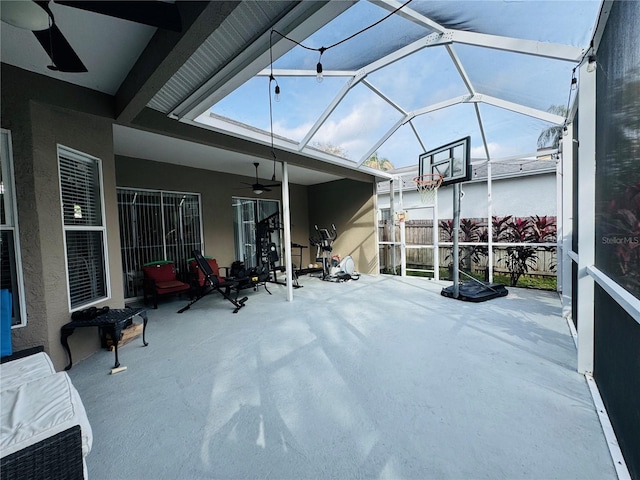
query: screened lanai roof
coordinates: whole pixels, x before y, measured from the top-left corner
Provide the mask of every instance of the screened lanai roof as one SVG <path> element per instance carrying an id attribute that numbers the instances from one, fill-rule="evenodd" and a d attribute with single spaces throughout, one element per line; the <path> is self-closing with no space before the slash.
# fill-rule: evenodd
<path id="1" fill-rule="evenodd" d="M 469 134 L 473 159 L 494 159 L 536 153 L 540 132 L 565 122 L 560 110 L 572 108 L 572 79 L 588 51 L 601 4 L 600 0 L 409 1 L 332 1 L 292 19 L 298 6 L 284 7 L 283 2 L 245 2 L 260 10 L 262 23 L 256 22 L 254 53 L 237 53 L 235 66 L 224 80 L 204 82 L 196 100 L 182 101 L 177 108 L 163 110 L 180 119 L 284 149 L 356 168 L 377 152 L 378 157 L 387 159 L 397 168 L 417 164 L 419 154 Z M 157 109 L 167 94 L 168 84 L 149 105 Z M 317 82 L 316 64 L 321 61 L 324 80 Z M 275 83 L 280 87 L 280 101 L 274 101 Z M 181 84 L 179 77 L 172 79 L 174 89 Z M 243 65 L 240 61 L 243 55 L 252 55 Z M 371 25 L 365 32 L 344 40 Z"/>

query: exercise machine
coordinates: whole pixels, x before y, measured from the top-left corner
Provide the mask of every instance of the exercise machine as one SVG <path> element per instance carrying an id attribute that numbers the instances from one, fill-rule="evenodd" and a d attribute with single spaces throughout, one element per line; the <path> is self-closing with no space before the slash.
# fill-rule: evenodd
<path id="1" fill-rule="evenodd" d="M 180 309 L 177 313 L 182 313 L 187 310 L 195 303 L 210 293 L 217 292 L 219 293 L 234 306 L 233 314 L 237 313 L 240 309 L 244 307 L 248 297 L 238 298 L 238 282 L 220 278 L 214 272 L 211 266 L 203 256 L 201 252 L 197 250 L 193 250 L 192 255 L 197 265 L 204 277 L 204 282 L 203 287 L 194 300 L 192 300 L 184 307 Z M 235 299 L 230 296 L 230 292 L 232 289 L 236 291 L 236 297 Z"/>
<path id="2" fill-rule="evenodd" d="M 272 239 L 272 234 L 277 230 L 282 228 L 279 221 L 279 213 L 275 212 L 261 220 L 257 223 L 256 234 L 256 241 L 257 260 L 258 266 L 269 271 L 269 282 L 283 285 L 287 283 L 277 280 L 277 276 L 278 272 L 284 272 L 287 267 L 279 265 L 280 259 L 276 243 Z M 299 284 L 295 269 L 296 268 L 292 268 L 293 288 L 302 288 Z"/>
<path id="3" fill-rule="evenodd" d="M 359 274 L 355 272 L 355 262 L 351 256 L 347 256 L 341 260 L 339 255 L 333 255 L 333 244 L 337 237 L 337 231 L 335 225 L 332 223 L 331 230 L 324 228 L 319 228 L 315 225 L 316 234 L 309 239 L 312 246 L 315 246 L 317 250 L 316 257 L 316 261 L 322 263 L 322 280 L 328 281 L 341 282 L 351 280 L 358 280 Z"/>

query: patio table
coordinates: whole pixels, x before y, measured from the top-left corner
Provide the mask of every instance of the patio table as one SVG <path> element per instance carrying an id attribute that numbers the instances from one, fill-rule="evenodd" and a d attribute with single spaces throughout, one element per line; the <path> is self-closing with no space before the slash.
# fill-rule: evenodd
<path id="1" fill-rule="evenodd" d="M 146 309 L 142 308 L 125 308 L 123 309 L 112 309 L 92 319 L 75 320 L 66 324 L 61 327 L 61 342 L 69 357 L 69 364 L 65 367 L 65 371 L 71 369 L 72 365 L 72 361 L 71 352 L 68 343 L 68 337 L 73 334 L 76 328 L 96 326 L 110 334 L 113 342 L 115 355 L 115 368 L 120 366 L 118 358 L 118 344 L 122 330 L 129 324 L 136 315 L 140 315 L 143 320 L 143 324 L 142 339 L 144 346 L 149 345 L 145 338 L 146 327 L 148 319 Z"/>

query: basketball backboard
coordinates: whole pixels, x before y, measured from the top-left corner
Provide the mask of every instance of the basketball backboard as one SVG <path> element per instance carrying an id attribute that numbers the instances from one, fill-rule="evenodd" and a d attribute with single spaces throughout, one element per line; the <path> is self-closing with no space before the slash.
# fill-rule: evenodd
<path id="1" fill-rule="evenodd" d="M 443 176 L 442 186 L 467 181 L 471 179 L 472 172 L 470 158 L 470 136 L 461 139 L 442 146 L 420 155 L 419 158 L 419 175 L 430 174 L 439 174 Z"/>

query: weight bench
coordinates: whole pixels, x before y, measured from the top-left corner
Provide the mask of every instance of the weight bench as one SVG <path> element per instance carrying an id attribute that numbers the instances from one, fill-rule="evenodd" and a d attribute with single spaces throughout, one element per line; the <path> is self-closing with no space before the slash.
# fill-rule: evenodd
<path id="1" fill-rule="evenodd" d="M 197 296 L 184 307 L 176 313 L 182 313 L 187 310 L 195 303 L 208 294 L 214 292 L 220 293 L 223 297 L 234 305 L 233 313 L 237 313 L 245 304 L 249 297 L 244 297 L 239 300 L 237 299 L 238 289 L 238 282 L 233 280 L 227 279 L 224 283 L 224 290 L 219 278 L 213 271 L 210 265 L 199 251 L 193 250 L 192 255 L 199 269 L 204 276 L 204 284 Z M 232 298 L 229 294 L 231 289 L 236 289 L 236 299 Z"/>

